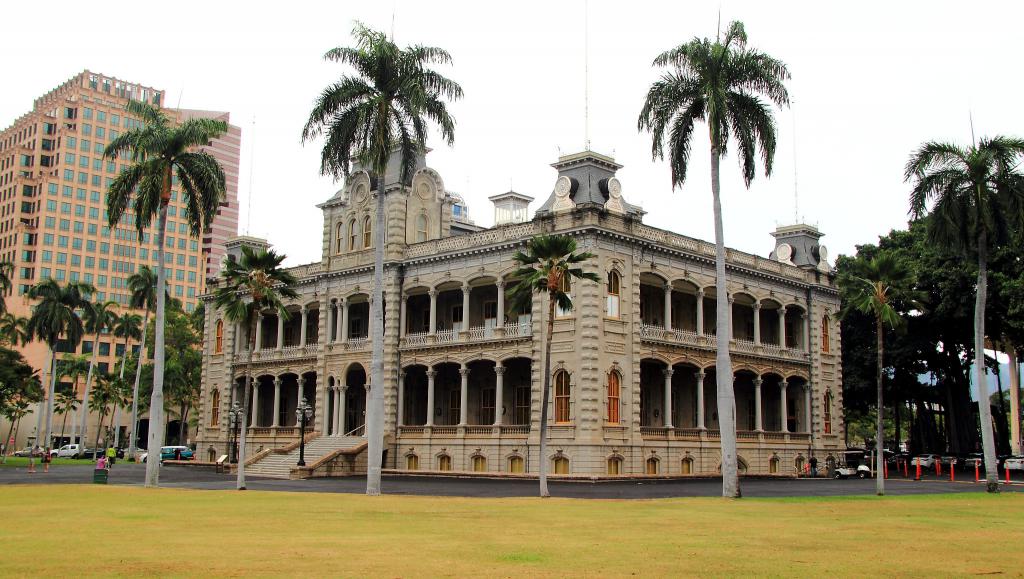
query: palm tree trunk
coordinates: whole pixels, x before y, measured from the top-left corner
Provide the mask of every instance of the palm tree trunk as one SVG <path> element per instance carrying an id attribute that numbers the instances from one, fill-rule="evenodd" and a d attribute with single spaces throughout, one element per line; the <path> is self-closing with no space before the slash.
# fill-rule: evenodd
<path id="1" fill-rule="evenodd" d="M 549 289 L 549 297 L 547 325 L 545 344 L 545 354 L 543 372 L 543 380 L 542 401 L 540 423 L 540 438 L 538 467 L 540 491 L 540 497 L 545 498 L 550 497 L 547 478 L 547 439 L 548 409 L 550 399 L 551 377 L 550 367 L 551 349 L 551 343 L 553 335 L 553 322 L 556 300 L 555 291 Z"/>
<path id="2" fill-rule="evenodd" d="M 118 394 L 118 398 L 115 404 L 115 411 L 113 421 L 115 431 L 114 438 L 114 448 L 119 448 L 120 418 L 121 404 L 122 400 Z M 126 360 L 129 350 L 129 340 L 126 336 L 125 345 L 125 349 L 122 358 L 122 362 L 119 375 L 119 385 L 122 384 L 124 373 Z"/>
<path id="3" fill-rule="evenodd" d="M 46 400 L 43 399 L 38 403 L 36 421 L 37 421 L 35 434 L 36 436 L 35 446 L 42 446 L 42 433 L 44 422 Z M 48 345 L 48 362 L 44 370 L 43 379 L 42 383 L 45 385 L 48 381 L 49 375 L 53 372 L 55 354 L 52 348 L 52 346 Z M 32 463 L 32 453 L 30 453 L 30 463 Z"/>
<path id="4" fill-rule="evenodd" d="M 8 435 L 5 440 L 4 452 L 1 458 L 0 456 L 0 464 L 6 464 L 7 457 L 10 452 L 8 441 L 12 440 L 12 435 L 16 422 L 20 420 L 20 416 L 19 418 L 11 420 Z"/>
<path id="5" fill-rule="evenodd" d="M 240 420 L 240 432 L 237 451 L 238 457 L 236 489 L 241 490 L 246 490 L 245 474 L 247 423 L 249 414 L 250 396 L 250 379 L 253 349 L 255 340 L 249 337 L 254 323 L 251 317 L 246 323 L 247 351 L 242 410 Z"/>
<path id="6" fill-rule="evenodd" d="M 157 306 L 155 326 L 154 367 L 154 379 L 149 411 L 151 424 L 161 425 L 163 411 L 164 346 L 166 269 L 165 233 L 167 210 L 167 204 L 169 200 L 171 175 L 168 167 L 164 185 L 165 194 L 160 205 L 157 229 L 157 241 L 159 249 L 159 268 L 157 278 Z M 155 487 L 159 485 L 160 451 L 164 441 L 164 432 L 162 428 L 150 427 L 148 435 L 148 453 L 145 487 Z M 154 456 L 158 460 L 151 460 Z"/>
<path id="7" fill-rule="evenodd" d="M 374 286 L 370 307 L 372 348 L 369 402 L 366 424 L 367 448 L 367 481 L 366 494 L 372 496 L 381 495 L 381 473 L 384 439 L 384 393 L 385 389 L 383 364 L 384 350 L 384 335 L 383 314 L 384 306 L 383 283 L 383 262 L 386 239 L 385 191 L 384 182 L 385 170 L 380 170 L 379 174 L 375 221 L 374 274 Z"/>
<path id="8" fill-rule="evenodd" d="M 144 304 L 146 308 L 142 333 L 142 339 L 140 343 L 140 350 L 137 365 L 133 390 L 131 420 L 130 427 L 128 460 L 135 460 L 137 435 L 138 413 L 138 398 L 142 366 L 145 352 L 146 332 L 147 334 L 149 311 L 148 304 Z"/>
<path id="9" fill-rule="evenodd" d="M 95 367 L 98 353 L 99 332 L 96 333 L 93 344 L 93 350 L 84 391 L 82 408 L 80 412 L 80 427 L 79 434 L 80 440 L 78 457 L 84 450 L 87 429 L 88 405 L 94 368 Z"/>
<path id="10" fill-rule="evenodd" d="M 48 449 L 51 444 L 53 420 L 55 391 L 57 372 L 55 360 L 52 361 L 53 367 L 51 371 L 50 383 L 47 402 L 45 433 L 45 439 L 44 448 Z M 52 355 L 55 359 L 55 353 Z M 51 352 L 53 351 L 51 346 Z"/>
<path id="11" fill-rule="evenodd" d="M 67 418 L 67 414 L 69 409 L 65 408 L 63 414 L 62 426 L 60 438 L 60 441 L 63 442 L 66 426 Z"/>
<path id="12" fill-rule="evenodd" d="M 720 153 L 718 147 L 712 144 L 711 172 L 716 250 L 716 376 L 723 484 L 722 493 L 724 497 L 737 498 L 741 496 L 738 474 L 736 439 L 736 414 L 732 367 L 729 349 L 731 338 L 731 319 L 726 278 L 726 258 L 720 192 L 720 180 L 719 175 Z"/>
<path id="13" fill-rule="evenodd" d="M 877 412 L 876 445 L 876 469 L 875 473 L 876 485 L 876 493 L 879 497 L 884 495 L 884 467 L 883 438 L 884 434 L 883 427 L 884 408 L 883 401 L 883 351 L 884 329 L 881 317 L 876 315 L 876 332 L 877 366 L 876 372 L 877 386 Z"/>
<path id="14" fill-rule="evenodd" d="M 974 324 L 975 328 L 975 378 L 977 385 L 979 400 L 978 400 L 987 487 L 987 492 L 999 492 L 998 474 L 989 393 L 985 372 L 984 338 L 985 338 L 984 321 L 987 293 L 987 236 L 984 228 L 980 227 L 981 231 L 978 242 L 978 270 Z"/>
<path id="15" fill-rule="evenodd" d="M 95 443 L 94 448 L 99 449 L 102 430 L 102 426 L 106 415 L 106 406 L 100 408 L 100 420 L 97 429 Z"/>

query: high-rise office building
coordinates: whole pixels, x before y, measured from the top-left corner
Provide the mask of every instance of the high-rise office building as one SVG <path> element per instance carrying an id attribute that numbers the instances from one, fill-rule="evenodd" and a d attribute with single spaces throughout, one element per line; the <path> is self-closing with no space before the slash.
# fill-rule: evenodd
<path id="1" fill-rule="evenodd" d="M 124 109 L 130 98 L 160 106 L 166 105 L 164 91 L 85 70 L 35 100 L 31 111 L 21 116 L 0 133 L 0 260 L 14 263 L 13 286 L 5 299 L 12 314 L 29 317 L 33 305 L 25 293 L 36 283 L 51 277 L 60 283 L 82 281 L 96 286 L 96 300 L 110 300 L 128 309 L 130 294 L 126 280 L 144 264 L 156 268 L 155 234 L 148 231 L 139 236 L 132 211 L 128 211 L 118 226 L 109 229 L 105 205 L 106 190 L 129 161 L 104 158 L 103 152 L 110 140 L 141 123 Z M 196 239 L 189 234 L 184 203 L 176 186 L 173 190 L 166 231 L 167 292 L 191 311 L 204 291 L 207 275 L 216 272 L 225 239 L 237 233 L 238 214 L 237 199 L 240 129 L 230 125 L 226 133 L 203 148 L 222 162 L 227 178 L 227 192 L 213 223 Z M 99 340 L 98 362 L 101 370 L 110 370 L 125 348 L 108 334 Z M 196 116 L 229 121 L 228 112 L 164 109 L 177 122 Z M 33 366 L 40 369 L 45 365 L 46 344 L 31 343 L 22 352 Z M 25 417 L 19 430 L 19 446 L 34 436 L 35 416 Z M 87 336 L 75 349 L 65 346 L 61 354 L 92 354 L 92 336 Z M 84 379 L 73 381 L 58 375 L 58 391 L 84 388 Z"/>

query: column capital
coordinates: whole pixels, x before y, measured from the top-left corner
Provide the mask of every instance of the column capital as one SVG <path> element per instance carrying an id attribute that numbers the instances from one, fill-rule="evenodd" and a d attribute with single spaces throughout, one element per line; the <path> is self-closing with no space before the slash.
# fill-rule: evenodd
<path id="1" fill-rule="evenodd" d="M 696 374 L 697 380 L 703 382 L 707 375 L 703 369 L 700 369 Z"/>
<path id="2" fill-rule="evenodd" d="M 787 305 L 781 305 L 778 309 L 778 313 L 782 318 L 786 313 Z"/>
<path id="3" fill-rule="evenodd" d="M 786 391 L 788 387 L 788 384 L 786 380 L 782 380 L 779 384 L 782 391 Z"/>
<path id="4" fill-rule="evenodd" d="M 406 370 L 401 370 L 399 374 L 399 378 L 404 381 L 408 374 Z"/>
<path id="5" fill-rule="evenodd" d="M 753 381 L 754 385 L 758 388 L 762 386 L 763 382 L 762 378 L 758 375 Z"/>
<path id="6" fill-rule="evenodd" d="M 347 306 L 348 301 L 348 297 L 342 297 L 337 300 L 338 305 L 343 306 Z"/>
<path id="7" fill-rule="evenodd" d="M 432 369 L 431 369 L 426 372 L 427 377 L 431 379 L 435 378 L 437 375 L 437 371 Z"/>
<path id="8" fill-rule="evenodd" d="M 495 371 L 496 375 L 500 375 L 499 376 L 504 374 L 506 369 L 505 367 L 499 364 L 495 366 Z"/>
<path id="9" fill-rule="evenodd" d="M 297 380 L 298 385 L 301 387 L 305 385 L 306 381 L 305 377 L 300 375 Z"/>
<path id="10" fill-rule="evenodd" d="M 674 370 L 671 366 L 663 370 L 663 375 L 669 378 L 673 376 Z"/>
<path id="11" fill-rule="evenodd" d="M 463 283 L 461 287 L 463 291 L 468 293 L 472 290 L 472 286 L 470 286 L 468 282 L 467 283 Z"/>
<path id="12" fill-rule="evenodd" d="M 341 391 L 342 392 L 343 392 L 347 391 L 348 387 L 348 385 L 346 384 L 340 384 L 342 385 L 336 387 Z"/>
<path id="13" fill-rule="evenodd" d="M 462 377 L 468 377 L 470 372 L 470 370 L 468 366 L 462 365 L 464 366 L 460 367 L 459 372 Z"/>
<path id="14" fill-rule="evenodd" d="M 306 304 L 302 304 L 300 308 L 300 312 L 304 315 L 310 310 Z"/>
<path id="15" fill-rule="evenodd" d="M 727 300 L 730 305 L 732 305 L 734 302 L 735 297 L 731 294 L 728 294 L 727 296 Z"/>
<path id="16" fill-rule="evenodd" d="M 431 298 L 435 298 L 438 294 L 438 293 L 437 289 L 431 288 L 427 293 Z"/>
<path id="17" fill-rule="evenodd" d="M 506 284 L 505 280 L 504 279 L 500 279 L 496 281 L 496 287 L 500 290 L 504 288 Z"/>
<path id="18" fill-rule="evenodd" d="M 671 284 L 666 284 L 663 288 L 666 294 L 670 294 L 673 290 L 673 286 L 672 288 Z"/>
<path id="19" fill-rule="evenodd" d="M 703 288 L 699 288 L 696 293 L 696 295 L 698 299 L 702 299 L 705 297 L 705 293 Z"/>
<path id="20" fill-rule="evenodd" d="M 275 387 L 280 387 L 282 383 L 283 382 L 279 376 L 274 378 L 273 382 Z"/>
<path id="21" fill-rule="evenodd" d="M 760 310 L 762 306 L 761 305 L 760 301 L 755 301 L 752 307 L 755 311 Z"/>

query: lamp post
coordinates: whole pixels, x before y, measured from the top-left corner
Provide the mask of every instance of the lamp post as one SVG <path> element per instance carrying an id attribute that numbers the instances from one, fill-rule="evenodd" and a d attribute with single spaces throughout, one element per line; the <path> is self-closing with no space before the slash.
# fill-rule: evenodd
<path id="1" fill-rule="evenodd" d="M 313 407 L 308 404 L 304 396 L 303 396 L 298 405 L 296 411 L 296 416 L 300 426 L 300 452 L 297 466 L 302 467 L 306 465 L 304 458 L 304 434 L 308 418 L 312 416 Z"/>
<path id="2" fill-rule="evenodd" d="M 237 463 L 238 458 L 237 437 L 238 429 L 241 422 L 241 416 L 242 410 L 237 400 L 235 400 L 228 411 L 228 416 L 229 426 L 232 437 L 231 463 Z"/>

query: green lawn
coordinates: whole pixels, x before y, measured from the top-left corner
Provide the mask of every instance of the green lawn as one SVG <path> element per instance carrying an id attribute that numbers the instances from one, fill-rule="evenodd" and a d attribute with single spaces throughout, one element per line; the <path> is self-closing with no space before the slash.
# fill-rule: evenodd
<path id="1" fill-rule="evenodd" d="M 193 491 L 123 487 L 117 486 L 5 486 L 0 493 L 5 509 L 0 532 L 0 576 L 145 575 L 318 576 L 548 576 L 813 575 L 902 576 L 996 574 L 1018 575 L 1024 563 L 1024 496 L 1015 493 L 926 496 L 898 498 L 790 499 L 667 499 L 661 500 L 479 499 L 270 492 Z"/>
<path id="2" fill-rule="evenodd" d="M 94 464 L 96 460 L 90 459 L 56 458 L 52 458 L 51 467 L 65 465 L 77 465 Z M 5 463 L 0 464 L 0 468 L 28 467 L 29 461 L 28 457 L 20 457 L 8 456 Z M 36 468 L 43 468 L 38 456 L 35 460 Z"/>

